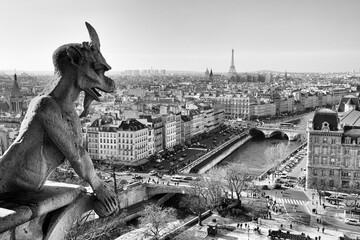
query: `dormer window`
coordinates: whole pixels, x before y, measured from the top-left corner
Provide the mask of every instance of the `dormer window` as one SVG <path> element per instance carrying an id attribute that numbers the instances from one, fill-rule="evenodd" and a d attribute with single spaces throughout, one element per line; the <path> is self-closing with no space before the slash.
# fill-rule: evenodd
<path id="1" fill-rule="evenodd" d="M 329 131 L 330 130 L 329 125 L 329 123 L 327 122 L 323 122 L 322 125 L 322 129 L 320 130 L 325 131 Z"/>

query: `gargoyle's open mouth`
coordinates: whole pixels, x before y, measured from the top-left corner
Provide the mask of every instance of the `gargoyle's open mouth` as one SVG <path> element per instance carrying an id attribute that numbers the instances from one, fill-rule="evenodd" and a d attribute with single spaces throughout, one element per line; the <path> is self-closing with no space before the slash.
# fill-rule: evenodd
<path id="1" fill-rule="evenodd" d="M 94 87 L 95 88 L 88 88 L 83 90 L 90 95 L 94 100 L 99 101 L 100 101 L 99 97 L 101 97 L 101 95 L 98 91 L 98 90 L 103 91 L 100 89 L 98 89 Z"/>

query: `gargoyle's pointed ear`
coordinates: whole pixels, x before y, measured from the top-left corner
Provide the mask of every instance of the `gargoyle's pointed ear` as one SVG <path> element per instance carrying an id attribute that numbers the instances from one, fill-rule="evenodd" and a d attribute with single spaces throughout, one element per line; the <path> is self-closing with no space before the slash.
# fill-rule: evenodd
<path id="1" fill-rule="evenodd" d="M 97 48 L 99 51 L 100 47 L 100 41 L 97 33 L 93 27 L 87 22 L 85 22 L 86 26 L 88 30 L 91 42 L 91 44 Z"/>
<path id="2" fill-rule="evenodd" d="M 70 46 L 66 49 L 67 55 L 71 60 L 71 63 L 76 66 L 78 66 L 82 63 L 83 57 L 83 55 L 79 49 L 75 46 Z"/>

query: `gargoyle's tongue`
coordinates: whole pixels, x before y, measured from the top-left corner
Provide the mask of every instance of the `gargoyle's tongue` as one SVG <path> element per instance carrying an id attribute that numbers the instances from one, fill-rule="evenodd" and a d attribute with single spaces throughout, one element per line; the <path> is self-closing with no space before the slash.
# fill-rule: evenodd
<path id="1" fill-rule="evenodd" d="M 90 94 L 86 91 L 85 94 L 85 96 L 83 104 L 83 108 L 84 108 L 82 113 L 80 114 L 80 118 L 85 117 L 89 114 L 90 106 L 92 101 L 94 100 Z"/>
<path id="2" fill-rule="evenodd" d="M 94 88 L 86 88 L 88 89 L 84 89 L 85 93 L 86 93 L 92 97 L 94 99 L 92 100 L 100 101 L 99 97 L 102 95 Z"/>

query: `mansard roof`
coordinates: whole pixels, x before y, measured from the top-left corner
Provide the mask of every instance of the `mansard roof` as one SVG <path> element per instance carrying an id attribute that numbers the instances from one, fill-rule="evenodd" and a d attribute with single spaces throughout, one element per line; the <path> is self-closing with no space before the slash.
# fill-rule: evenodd
<path id="1" fill-rule="evenodd" d="M 141 130 L 147 128 L 146 126 L 135 119 L 127 119 L 120 124 L 119 129 L 119 130 L 128 131 L 136 131 Z"/>
<path id="2" fill-rule="evenodd" d="M 329 127 L 329 130 L 332 131 L 337 131 L 338 129 L 338 122 L 339 124 L 338 116 L 337 112 L 334 111 L 330 109 L 324 108 L 323 108 L 316 111 L 313 118 L 313 129 L 316 130 L 322 130 L 323 126 L 323 123 L 327 122 Z"/>
<path id="3" fill-rule="evenodd" d="M 355 109 L 359 110 L 360 107 L 359 98 L 355 96 L 351 95 L 347 95 L 342 98 L 338 108 L 338 112 L 344 112 L 345 110 L 345 104 L 350 105 L 354 105 L 355 107 Z"/>

